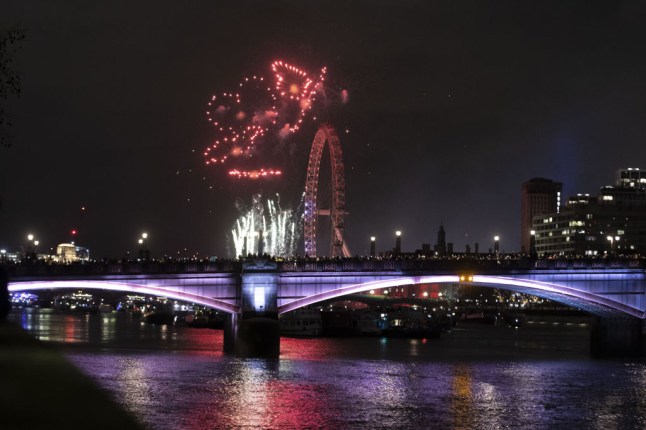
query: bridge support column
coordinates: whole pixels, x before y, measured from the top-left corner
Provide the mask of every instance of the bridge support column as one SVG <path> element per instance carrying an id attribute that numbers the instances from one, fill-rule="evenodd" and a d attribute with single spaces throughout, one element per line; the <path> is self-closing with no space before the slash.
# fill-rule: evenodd
<path id="1" fill-rule="evenodd" d="M 623 318 L 610 318 L 596 317 L 593 321 L 591 331 L 591 353 L 593 357 L 633 357 L 642 355 L 643 335 L 643 320 L 631 317 Z"/>
<path id="2" fill-rule="evenodd" d="M 230 316 L 225 326 L 224 339 L 224 351 L 240 357 L 255 357 L 278 358 L 280 350 L 280 339 L 277 302 L 278 275 L 274 273 L 243 273 L 240 291 L 240 312 Z"/>

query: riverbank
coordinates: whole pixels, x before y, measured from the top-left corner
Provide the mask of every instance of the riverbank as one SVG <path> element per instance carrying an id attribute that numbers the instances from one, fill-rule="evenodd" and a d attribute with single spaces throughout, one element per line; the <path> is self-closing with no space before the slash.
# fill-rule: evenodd
<path id="1" fill-rule="evenodd" d="M 133 418 L 87 377 L 65 359 L 56 349 L 37 340 L 14 323 L 0 321 L 0 429 L 71 429 L 90 428 L 94 430 L 119 428 L 123 430 L 143 428 Z"/>

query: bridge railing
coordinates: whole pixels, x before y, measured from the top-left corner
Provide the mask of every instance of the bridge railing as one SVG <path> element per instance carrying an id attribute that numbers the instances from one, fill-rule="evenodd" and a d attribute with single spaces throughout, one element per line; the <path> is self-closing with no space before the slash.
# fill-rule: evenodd
<path id="1" fill-rule="evenodd" d="M 520 259 L 461 259 L 395 260 L 366 259 L 362 260 L 342 259 L 317 261 L 311 260 L 298 260 L 278 262 L 278 270 L 284 272 L 358 272 L 371 271 L 386 272 L 390 271 L 399 272 L 425 272 L 429 271 L 457 273 L 462 272 L 530 270 L 563 270 L 618 269 L 641 269 L 645 267 L 644 260 L 579 259 L 548 259 L 542 260 Z"/>
<path id="2" fill-rule="evenodd" d="M 296 259 L 294 260 L 278 261 L 259 270 L 283 272 L 423 272 L 453 273 L 468 272 L 502 272 L 534 270 L 580 270 L 603 269 L 646 269 L 645 259 L 541 259 L 537 260 L 525 259 L 423 259 L 416 260 L 362 259 L 342 259 L 326 260 Z M 7 271 L 10 277 L 66 276 L 75 277 L 81 276 L 178 274 L 239 273 L 244 270 L 242 260 L 223 260 L 214 262 L 154 262 L 94 262 L 82 264 L 28 264 L 6 265 Z"/>
<path id="3" fill-rule="evenodd" d="M 63 277 L 115 275 L 160 274 L 221 273 L 241 272 L 241 262 L 228 260 L 219 262 L 133 262 L 69 264 L 22 264 L 6 266 L 9 277 L 51 276 L 59 276 Z"/>

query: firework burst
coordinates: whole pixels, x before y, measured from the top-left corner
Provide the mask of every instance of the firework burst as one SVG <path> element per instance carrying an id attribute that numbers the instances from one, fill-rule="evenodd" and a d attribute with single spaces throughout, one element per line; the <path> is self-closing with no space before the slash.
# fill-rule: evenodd
<path id="1" fill-rule="evenodd" d="M 298 218 L 293 210 L 281 208 L 278 194 L 275 200 L 269 199 L 263 205 L 261 194 L 255 194 L 252 199 L 252 205 L 239 216 L 234 225 L 232 231 L 233 240 L 236 256 L 252 254 L 261 254 L 265 253 L 276 256 L 291 256 L 295 254 L 297 238 L 297 224 Z"/>
<path id="2" fill-rule="evenodd" d="M 207 119 L 215 129 L 215 139 L 203 152 L 205 163 L 209 165 L 229 165 L 228 173 L 230 177 L 245 179 L 262 179 L 279 177 L 283 174 L 280 169 L 267 166 L 259 166 L 254 169 L 245 169 L 246 161 L 254 157 L 259 158 L 259 149 L 273 138 L 284 138 L 289 134 L 297 131 L 314 104 L 317 92 L 321 91 L 325 76 L 326 68 L 322 69 L 319 75 L 315 76 L 297 67 L 281 61 L 276 61 L 271 64 L 273 80 L 259 76 L 245 77 L 234 91 L 213 95 L 209 101 L 206 112 Z"/>

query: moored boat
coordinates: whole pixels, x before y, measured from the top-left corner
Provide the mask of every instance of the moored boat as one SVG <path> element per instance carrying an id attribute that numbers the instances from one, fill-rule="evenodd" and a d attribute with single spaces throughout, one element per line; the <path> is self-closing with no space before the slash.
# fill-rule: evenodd
<path id="1" fill-rule="evenodd" d="M 408 312 L 400 312 L 389 315 L 387 327 L 382 330 L 382 336 L 389 338 L 424 338 L 431 339 L 440 338 L 442 329 L 439 324 L 429 315 L 427 315 L 420 311 L 410 311 Z"/>
<path id="2" fill-rule="evenodd" d="M 308 309 L 298 309 L 280 316 L 280 333 L 282 336 L 295 337 L 316 337 L 321 336 L 323 327 L 322 323 L 321 312 L 319 311 Z"/>

